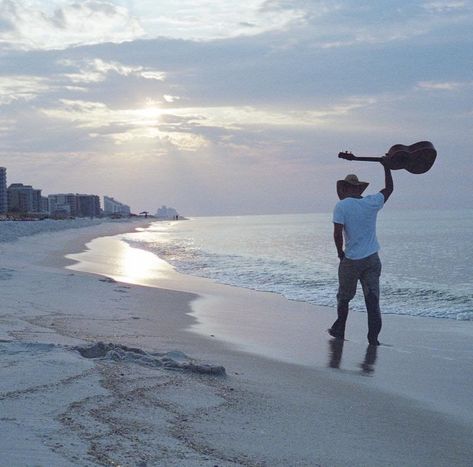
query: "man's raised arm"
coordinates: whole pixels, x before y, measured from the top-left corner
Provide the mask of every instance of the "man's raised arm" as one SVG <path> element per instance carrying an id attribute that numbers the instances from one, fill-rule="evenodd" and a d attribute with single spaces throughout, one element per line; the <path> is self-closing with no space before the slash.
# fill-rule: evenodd
<path id="1" fill-rule="evenodd" d="M 385 188 L 380 191 L 383 194 L 385 202 L 386 202 L 392 193 L 394 188 L 392 174 L 391 175 L 391 170 L 385 166 L 384 165 L 382 161 L 383 166 L 385 171 Z"/>

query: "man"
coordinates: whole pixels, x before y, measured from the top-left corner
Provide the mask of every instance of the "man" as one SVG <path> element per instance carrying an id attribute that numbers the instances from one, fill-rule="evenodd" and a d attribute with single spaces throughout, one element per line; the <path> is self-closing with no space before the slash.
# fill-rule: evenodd
<path id="1" fill-rule="evenodd" d="M 375 195 L 361 196 L 369 183 L 360 181 L 356 175 L 350 174 L 343 180 L 337 181 L 337 192 L 340 200 L 336 205 L 333 213 L 334 233 L 334 240 L 340 261 L 338 274 L 339 278 L 339 288 L 337 296 L 337 312 L 338 318 L 328 331 L 331 336 L 340 339 L 344 339 L 346 322 L 348 314 L 349 302 L 355 297 L 358 280 L 361 282 L 368 316 L 368 341 L 370 345 L 379 345 L 378 337 L 382 324 L 379 302 L 379 279 L 381 272 L 381 263 L 378 255 L 379 245 L 376 236 L 376 227 L 377 213 L 384 205 L 393 191 L 393 181 L 390 169 L 384 167 L 385 173 L 385 188 Z"/>

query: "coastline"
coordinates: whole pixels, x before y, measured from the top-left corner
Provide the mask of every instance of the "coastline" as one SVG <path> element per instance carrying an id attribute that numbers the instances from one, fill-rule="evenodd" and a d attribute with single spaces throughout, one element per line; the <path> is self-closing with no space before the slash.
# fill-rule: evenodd
<path id="1" fill-rule="evenodd" d="M 453 324 L 443 335 L 447 342 L 437 342 L 439 355 L 429 358 L 430 347 L 440 334 L 434 319 L 417 318 L 427 340 L 417 345 L 412 332 L 395 322 L 408 317 L 385 317 L 386 338 L 394 347 L 383 346 L 377 353 L 378 362 L 366 361 L 364 337 L 364 315 L 353 313 L 350 319 L 353 335 L 360 338 L 335 349 L 324 331 L 334 314 L 271 294 L 215 284 L 208 280 L 179 275 L 168 268 L 160 275 L 160 287 L 108 281 L 98 275 L 81 273 L 73 268 L 64 269 L 66 253 L 77 253 L 95 237 L 117 233 L 93 228 L 82 232 L 64 232 L 25 238 L 6 247 L 4 274 L 12 289 L 6 294 L 0 339 L 9 359 L 28 369 L 28 358 L 45 355 L 42 370 L 57 383 L 37 384 L 38 368 L 30 379 L 2 382 L 0 399 L 8 416 L 0 422 L 7 431 L 29 437 L 29 450 L 22 459 L 34 459 L 32 452 L 41 453 L 45 465 L 107 465 L 109 461 L 132 465 L 254 465 L 467 465 L 473 453 L 470 441 L 473 423 L 466 407 L 461 414 L 443 400 L 424 398 L 426 382 L 421 380 L 424 374 L 443 382 L 446 361 L 460 363 L 453 368 L 456 381 L 469 386 L 461 365 L 472 360 L 465 343 L 471 342 L 471 327 L 461 333 Z M 67 347 L 100 340 L 138 347 L 148 352 L 179 350 L 199 360 L 207 360 L 227 367 L 226 379 L 145 367 L 128 362 L 92 361 L 82 358 Z M 36 423 L 16 415 L 22 402 L 48 402 Z M 13 436 L 2 443 L 1 450 L 15 460 L 22 448 Z M 419 378 L 418 396 L 402 392 L 403 378 Z M 391 373 L 391 389 L 372 383 Z M 41 429 L 45 418 L 52 421 L 51 430 Z M 9 346 L 27 349 L 18 353 L 8 351 Z M 453 348 L 444 348 L 454 336 Z M 395 366 L 406 361 L 403 371 Z M 117 241 L 110 236 L 101 243 Z M 68 371 L 58 375 L 57 366 Z M 90 441 L 91 433 L 99 440 Z M 28 251 L 24 260 L 18 258 Z"/>

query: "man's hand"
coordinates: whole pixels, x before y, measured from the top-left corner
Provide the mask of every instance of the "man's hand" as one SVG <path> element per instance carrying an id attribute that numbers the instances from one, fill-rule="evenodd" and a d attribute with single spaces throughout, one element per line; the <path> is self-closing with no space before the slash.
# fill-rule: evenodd
<path id="1" fill-rule="evenodd" d="M 388 160 L 386 156 L 385 156 L 381 158 L 380 162 L 383 166 L 383 167 L 387 168 L 386 165 L 388 162 Z"/>

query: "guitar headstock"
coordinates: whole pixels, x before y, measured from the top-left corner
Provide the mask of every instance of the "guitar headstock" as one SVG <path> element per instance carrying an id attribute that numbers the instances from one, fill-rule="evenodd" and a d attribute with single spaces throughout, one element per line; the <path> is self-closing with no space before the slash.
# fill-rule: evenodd
<path id="1" fill-rule="evenodd" d="M 338 157 L 344 159 L 352 161 L 356 159 L 356 155 L 355 157 L 351 152 L 347 151 L 343 152 L 339 152 Z"/>

